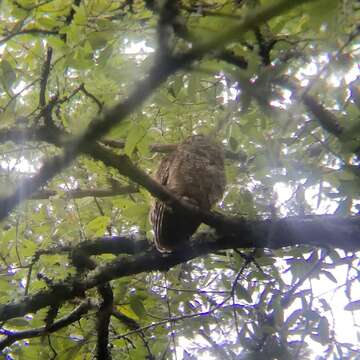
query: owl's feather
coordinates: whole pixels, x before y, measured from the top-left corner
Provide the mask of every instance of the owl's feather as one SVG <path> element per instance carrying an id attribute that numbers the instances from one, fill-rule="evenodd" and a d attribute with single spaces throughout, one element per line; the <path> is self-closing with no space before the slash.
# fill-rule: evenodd
<path id="1" fill-rule="evenodd" d="M 196 135 L 190 137 L 177 147 L 177 149 L 162 160 L 156 174 L 156 180 L 169 189 L 174 195 L 199 207 L 204 210 L 208 210 L 222 197 L 225 185 L 224 164 L 224 157 L 222 148 L 207 137 L 200 135 Z M 182 246 L 197 229 L 201 222 L 200 220 L 191 216 L 178 213 L 161 202 L 156 199 L 151 211 L 151 220 L 153 225 L 155 246 L 161 251 L 170 251 Z"/>

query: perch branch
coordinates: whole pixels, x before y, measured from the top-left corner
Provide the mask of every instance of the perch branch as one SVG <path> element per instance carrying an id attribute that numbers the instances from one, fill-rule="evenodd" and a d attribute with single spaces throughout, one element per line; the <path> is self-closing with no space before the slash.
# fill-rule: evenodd
<path id="1" fill-rule="evenodd" d="M 88 250 L 87 255 L 111 252 L 115 254 L 126 252 L 134 256 L 120 256 L 114 260 L 99 266 L 88 274 L 86 278 L 81 280 L 75 276 L 70 277 L 63 281 L 50 285 L 48 289 L 23 298 L 21 300 L 0 305 L 0 322 L 31 313 L 51 305 L 60 304 L 71 299 L 84 296 L 86 291 L 118 278 L 156 270 L 165 271 L 179 264 L 209 253 L 227 249 L 240 248 L 268 248 L 275 249 L 286 246 L 293 246 L 297 244 L 306 244 L 325 247 L 332 246 L 346 250 L 360 250 L 360 217 L 310 216 L 303 218 L 292 218 L 270 221 L 248 221 L 241 224 L 237 233 L 218 235 L 208 232 L 195 234 L 193 241 L 183 248 L 170 254 L 162 254 L 146 245 L 146 239 L 138 242 L 130 238 L 98 239 L 93 243 L 91 241 L 85 242 L 81 245 L 83 251 Z"/>

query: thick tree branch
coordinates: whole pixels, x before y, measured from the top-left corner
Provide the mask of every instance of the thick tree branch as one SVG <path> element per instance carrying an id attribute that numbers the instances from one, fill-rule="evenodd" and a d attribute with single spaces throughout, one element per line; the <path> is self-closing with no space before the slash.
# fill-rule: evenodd
<path id="1" fill-rule="evenodd" d="M 117 254 L 121 253 L 134 254 L 133 256 L 121 256 L 114 260 L 97 268 L 88 274 L 87 279 L 80 280 L 76 276 L 70 277 L 65 281 L 53 285 L 47 290 L 41 291 L 16 302 L 0 305 L 0 321 L 4 321 L 30 313 L 51 305 L 59 304 L 76 297 L 82 297 L 87 290 L 101 285 L 118 278 L 156 270 L 163 271 L 200 256 L 221 250 L 237 248 L 268 248 L 273 249 L 300 244 L 326 247 L 331 246 L 348 250 L 360 250 L 360 217 L 311 216 L 303 218 L 291 218 L 272 221 L 250 221 L 239 223 L 238 232 L 221 235 L 216 235 L 210 232 L 196 234 L 193 241 L 182 249 L 169 254 L 161 254 L 154 249 L 150 250 L 145 240 L 138 242 L 128 238 L 106 238 L 82 243 L 78 246 L 87 255 L 106 253 Z"/>
<path id="2" fill-rule="evenodd" d="M 17 144 L 24 144 L 27 142 L 33 142 L 42 141 L 50 143 L 54 143 L 53 137 L 52 135 L 52 131 L 45 126 L 36 127 L 25 129 L 18 128 L 2 129 L 0 131 L 0 143 L 5 143 L 10 141 Z M 63 139 L 59 138 L 55 145 L 61 146 L 63 143 Z"/>
<path id="3" fill-rule="evenodd" d="M 309 245 L 323 247 L 329 246 L 346 250 L 356 250 L 360 249 L 360 216 L 348 217 L 339 217 L 331 215 L 323 215 L 319 216 L 293 217 L 271 221 L 269 220 L 258 221 L 252 220 L 245 221 L 241 219 L 238 224 L 238 233 L 222 235 L 207 232 L 199 233 L 194 236 L 193 249 L 196 253 L 199 250 L 207 252 L 230 248 L 263 248 L 276 249 L 284 247 L 304 244 Z M 106 253 L 117 254 L 137 254 L 143 251 L 147 251 L 149 246 L 147 240 L 135 240 L 131 238 L 118 236 L 120 237 L 106 237 L 80 243 L 76 247 L 88 256 Z M 217 243 L 216 247 L 213 242 Z"/>

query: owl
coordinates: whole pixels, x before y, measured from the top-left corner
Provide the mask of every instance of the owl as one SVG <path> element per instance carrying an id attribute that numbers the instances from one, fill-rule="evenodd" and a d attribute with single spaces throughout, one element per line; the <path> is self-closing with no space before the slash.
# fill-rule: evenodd
<path id="1" fill-rule="evenodd" d="M 169 191 L 180 199 L 197 206 L 203 210 L 209 210 L 223 196 L 225 185 L 224 156 L 222 147 L 215 143 L 210 138 L 203 135 L 195 135 L 188 138 L 182 143 L 171 153 L 162 160 L 155 177 L 157 181 L 166 187 Z M 151 210 L 150 217 L 153 227 L 155 244 L 158 250 L 162 252 L 168 252 L 179 248 L 188 241 L 191 236 L 197 229 L 201 223 L 199 219 L 191 215 L 180 214 L 156 199 Z"/>

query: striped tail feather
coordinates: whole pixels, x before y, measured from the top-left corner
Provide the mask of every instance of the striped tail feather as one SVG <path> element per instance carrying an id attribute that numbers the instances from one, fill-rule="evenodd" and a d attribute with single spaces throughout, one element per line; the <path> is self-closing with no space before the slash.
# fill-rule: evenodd
<path id="1" fill-rule="evenodd" d="M 154 234 L 154 242 L 157 249 L 162 252 L 169 252 L 184 245 L 202 222 L 190 216 L 184 216 L 183 214 L 179 214 L 161 202 L 156 201 L 153 208 L 151 216 L 151 220 L 153 224 Z"/>

